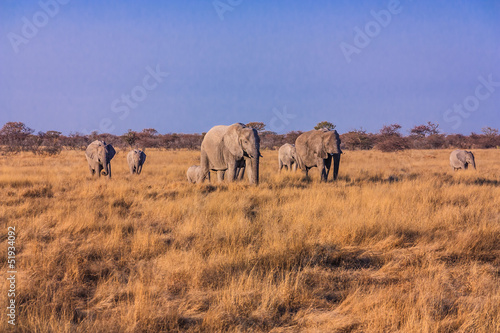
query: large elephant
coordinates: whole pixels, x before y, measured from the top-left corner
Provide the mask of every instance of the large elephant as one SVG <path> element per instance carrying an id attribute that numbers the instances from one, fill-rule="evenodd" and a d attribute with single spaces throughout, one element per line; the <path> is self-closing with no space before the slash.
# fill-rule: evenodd
<path id="1" fill-rule="evenodd" d="M 294 171 L 298 170 L 297 169 L 298 159 L 296 150 L 295 145 L 287 143 L 286 143 L 279 148 L 279 153 L 278 157 L 279 163 L 279 173 L 285 165 L 288 170 L 292 170 L 292 166 Z"/>
<path id="2" fill-rule="evenodd" d="M 450 165 L 455 171 L 459 169 L 467 169 L 469 165 L 471 165 L 476 169 L 475 159 L 473 153 L 469 151 L 461 150 L 454 150 L 450 155 Z"/>
<path id="3" fill-rule="evenodd" d="M 228 126 L 221 125 L 211 128 L 206 134 L 201 145 L 201 155 L 200 159 L 202 171 L 201 178 L 197 181 L 202 183 L 211 170 L 217 172 L 218 180 L 222 181 L 225 177 L 227 181 L 233 181 L 246 170 L 251 184 L 258 184 L 259 180 L 260 139 L 256 130 L 239 123 Z"/>
<path id="4" fill-rule="evenodd" d="M 116 154 L 115 150 L 111 144 L 107 144 L 103 141 L 96 140 L 88 145 L 85 153 L 88 163 L 91 175 L 93 176 L 96 172 L 99 177 L 101 177 L 101 171 L 103 175 L 111 178 L 111 168 L 110 161 Z"/>
<path id="5" fill-rule="evenodd" d="M 146 155 L 143 151 L 138 149 L 134 149 L 127 154 L 127 160 L 128 164 L 131 174 L 140 174 L 141 172 L 146 159 Z"/>
<path id="6" fill-rule="evenodd" d="M 318 167 L 321 177 L 321 181 L 327 181 L 332 159 L 334 163 L 333 178 L 335 181 L 337 178 L 340 162 L 340 156 L 342 153 L 340 146 L 341 141 L 337 132 L 338 131 L 316 130 L 311 130 L 300 135 L 296 140 L 295 145 L 299 162 L 298 167 L 305 171 L 306 176 L 308 176 L 308 170 L 313 167 Z"/>

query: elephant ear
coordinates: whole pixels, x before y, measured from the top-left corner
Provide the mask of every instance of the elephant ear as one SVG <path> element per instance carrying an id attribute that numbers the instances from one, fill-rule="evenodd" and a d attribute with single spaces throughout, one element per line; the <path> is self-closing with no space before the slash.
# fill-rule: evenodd
<path id="1" fill-rule="evenodd" d="M 112 145 L 110 144 L 106 145 L 106 146 L 108 153 L 108 159 L 110 160 L 115 156 L 116 152 Z"/>
<path id="2" fill-rule="evenodd" d="M 234 124 L 229 126 L 223 138 L 224 144 L 231 154 L 238 160 L 242 158 L 244 153 L 240 143 L 240 132 L 242 128 L 243 128 L 241 124 Z"/>
<path id="3" fill-rule="evenodd" d="M 143 152 L 141 152 L 141 163 L 144 163 L 146 159 L 146 154 Z"/>
<path id="4" fill-rule="evenodd" d="M 92 160 L 96 157 L 96 153 L 97 151 L 96 146 L 93 141 L 87 148 L 85 154 Z"/>

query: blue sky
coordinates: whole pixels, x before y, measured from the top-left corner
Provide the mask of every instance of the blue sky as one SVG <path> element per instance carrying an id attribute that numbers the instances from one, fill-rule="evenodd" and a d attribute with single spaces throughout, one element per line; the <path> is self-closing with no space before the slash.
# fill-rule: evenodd
<path id="1" fill-rule="evenodd" d="M 431 121 L 440 124 L 440 129 L 447 133 L 479 132 L 483 126 L 500 127 L 500 1 L 331 1 L 321 0 L 310 2 L 294 0 L 112 1 L 51 0 L 31 1 L 5 0 L 0 2 L 0 124 L 10 121 L 21 121 L 37 131 L 58 130 L 64 133 L 97 131 L 121 134 L 130 129 L 156 128 L 159 132 L 202 133 L 215 125 L 239 122 L 262 121 L 272 130 L 282 134 L 293 130 L 308 130 L 321 120 L 333 122 L 341 133 L 360 127 L 374 133 L 385 124 L 400 123 L 405 133 L 413 126 Z"/>

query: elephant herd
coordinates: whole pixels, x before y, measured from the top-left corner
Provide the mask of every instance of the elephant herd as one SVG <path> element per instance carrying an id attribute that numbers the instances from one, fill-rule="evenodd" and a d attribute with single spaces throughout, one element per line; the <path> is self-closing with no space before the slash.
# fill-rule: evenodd
<path id="1" fill-rule="evenodd" d="M 111 179 L 111 160 L 116 154 L 115 150 L 111 144 L 107 144 L 103 141 L 96 140 L 88 145 L 85 153 L 88 163 L 90 172 L 92 176 L 96 174 L 100 177 L 101 173 Z M 127 160 L 131 174 L 140 174 L 144 163 L 146 159 L 146 154 L 142 151 L 138 149 L 134 149 L 127 154 Z"/>
<path id="2" fill-rule="evenodd" d="M 238 179 L 243 179 L 246 171 L 250 184 L 259 184 L 259 174 L 260 140 L 257 130 L 239 122 L 229 126 L 222 125 L 211 128 L 204 137 L 201 145 L 200 160 L 200 165 L 193 165 L 188 168 L 186 174 L 188 181 L 192 183 L 201 183 L 206 179 L 210 180 L 210 171 L 216 172 L 218 181 L 234 181 Z M 278 156 L 279 172 L 285 167 L 289 170 L 303 169 L 307 178 L 309 169 L 317 166 L 322 181 L 326 182 L 333 162 L 333 180 L 337 179 L 342 151 L 340 147 L 341 141 L 337 131 L 323 130 L 312 130 L 299 135 L 294 144 L 287 143 L 280 147 Z M 86 155 L 91 175 L 104 175 L 111 178 L 111 166 L 110 162 L 116 153 L 111 144 L 107 144 L 103 141 L 96 140 L 89 145 L 86 150 Z M 450 165 L 454 170 L 467 169 L 470 164 L 476 169 L 474 157 L 471 151 L 455 150 L 450 154 Z M 140 174 L 146 159 L 146 154 L 137 148 L 127 153 L 127 161 L 131 174 Z"/>

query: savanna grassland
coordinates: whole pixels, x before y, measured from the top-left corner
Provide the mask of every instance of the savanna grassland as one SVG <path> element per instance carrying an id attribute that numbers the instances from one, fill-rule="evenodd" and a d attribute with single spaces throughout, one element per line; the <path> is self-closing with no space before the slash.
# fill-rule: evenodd
<path id="1" fill-rule="evenodd" d="M 64 151 L 56 157 L 42 157 L 27 153 L 0 157 L 0 214 L 2 254 L 0 258 L 2 276 L 7 272 L 7 226 L 15 226 L 17 233 L 17 332 L 147 332 L 194 331 L 359 332 L 500 332 L 500 150 L 474 150 L 478 170 L 453 172 L 448 164 L 449 150 L 406 151 L 397 153 L 367 152 L 347 152 L 343 155 L 338 181 L 323 184 L 314 168 L 308 181 L 300 172 L 277 174 L 277 151 L 262 151 L 260 186 L 251 186 L 246 183 L 192 185 L 185 180 L 187 166 L 198 163 L 199 151 L 148 151 L 143 173 L 139 176 L 129 174 L 123 150 L 112 160 L 113 178 L 91 179 L 83 151 Z M 8 286 L 6 279 L 2 278 L 0 296 L 5 312 Z M 11 329 L 3 312 L 0 331 Z"/>

